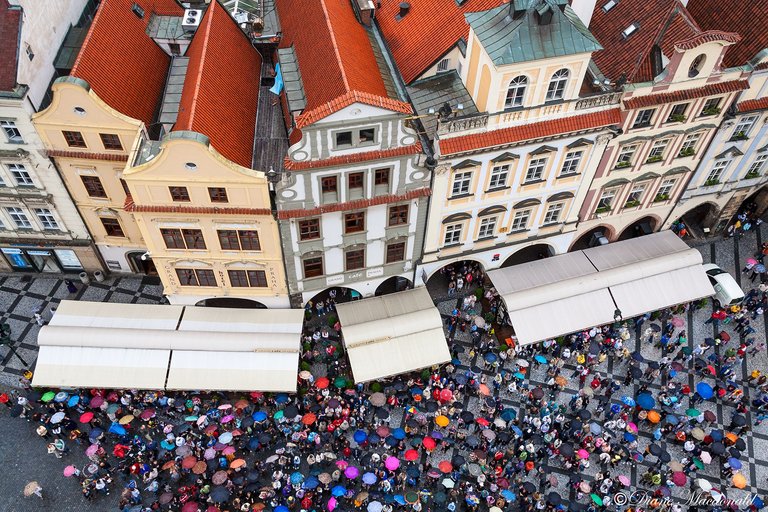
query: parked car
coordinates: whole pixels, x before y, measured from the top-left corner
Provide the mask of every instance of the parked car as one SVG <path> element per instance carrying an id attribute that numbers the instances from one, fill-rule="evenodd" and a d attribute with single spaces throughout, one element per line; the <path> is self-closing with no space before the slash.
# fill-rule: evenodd
<path id="1" fill-rule="evenodd" d="M 703 267 L 715 291 L 714 299 L 722 306 L 725 307 L 737 304 L 743 301 L 745 295 L 744 293 L 732 275 L 725 271 L 715 264 L 704 264 Z"/>

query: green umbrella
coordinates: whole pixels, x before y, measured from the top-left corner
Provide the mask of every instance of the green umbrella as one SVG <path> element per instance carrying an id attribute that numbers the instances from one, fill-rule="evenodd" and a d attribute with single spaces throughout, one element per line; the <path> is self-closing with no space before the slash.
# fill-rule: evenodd
<path id="1" fill-rule="evenodd" d="M 413 491 L 408 491 L 405 495 L 405 499 L 407 503 L 414 504 L 419 501 L 419 494 Z"/>
<path id="2" fill-rule="evenodd" d="M 686 415 L 690 417 L 696 417 L 700 415 L 702 413 L 697 409 L 693 408 L 689 408 L 686 412 Z"/>
<path id="3" fill-rule="evenodd" d="M 345 378 L 340 376 L 335 379 L 334 384 L 337 388 L 344 388 L 346 385 L 346 380 Z"/>
<path id="4" fill-rule="evenodd" d="M 371 384 L 371 390 L 375 392 L 379 392 L 382 391 L 382 387 L 380 383 L 379 382 L 375 382 Z"/>
<path id="5" fill-rule="evenodd" d="M 704 465 L 702 461 L 698 458 L 694 457 L 693 460 L 693 461 L 695 465 L 699 470 L 703 470 L 704 469 Z"/>
<path id="6" fill-rule="evenodd" d="M 41 397 L 41 401 L 45 403 L 49 402 L 54 399 L 55 395 L 55 393 L 51 391 L 48 392 L 47 392 Z"/>
<path id="7" fill-rule="evenodd" d="M 686 355 L 690 355 L 692 354 L 692 350 L 691 348 L 686 346 L 687 347 L 683 347 L 682 352 Z"/>
<path id="8" fill-rule="evenodd" d="M 279 419 L 283 418 L 284 414 L 284 412 L 283 410 L 279 410 L 275 412 L 273 416 L 274 419 Z"/>
<path id="9" fill-rule="evenodd" d="M 601 497 L 594 493 L 593 493 L 590 495 L 592 499 L 598 506 L 602 506 L 603 505 L 603 501 Z"/>

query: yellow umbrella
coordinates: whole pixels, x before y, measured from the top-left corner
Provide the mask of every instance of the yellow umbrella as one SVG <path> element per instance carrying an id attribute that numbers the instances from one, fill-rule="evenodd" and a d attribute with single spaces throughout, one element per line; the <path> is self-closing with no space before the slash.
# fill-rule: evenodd
<path id="1" fill-rule="evenodd" d="M 440 415 L 435 418 L 435 422 L 438 426 L 442 427 L 446 427 L 449 423 L 451 421 L 447 417 L 443 415 Z"/>
<path id="2" fill-rule="evenodd" d="M 746 479 L 743 474 L 737 472 L 733 475 L 732 480 L 733 486 L 740 489 L 744 489 L 746 487 L 747 483 Z"/>
<path id="3" fill-rule="evenodd" d="M 129 415 L 124 416 L 119 420 L 119 424 L 124 425 L 128 424 L 129 423 L 134 419 L 134 416 L 129 414 Z"/>
<path id="4" fill-rule="evenodd" d="M 28 483 L 27 483 L 25 487 L 24 488 L 24 496 L 28 497 L 34 494 L 39 490 L 42 491 L 42 489 L 37 481 L 32 481 Z"/>

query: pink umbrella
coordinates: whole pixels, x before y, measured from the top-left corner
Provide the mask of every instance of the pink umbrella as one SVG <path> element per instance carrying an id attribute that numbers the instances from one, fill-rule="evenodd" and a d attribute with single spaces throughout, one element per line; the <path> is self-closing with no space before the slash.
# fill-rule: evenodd
<path id="1" fill-rule="evenodd" d="M 154 417 L 155 415 L 155 410 L 153 409 L 147 409 L 143 411 L 142 411 L 139 417 L 143 420 L 148 420 Z"/>
<path id="2" fill-rule="evenodd" d="M 207 460 L 214 459 L 212 458 L 216 457 L 216 452 L 214 448 L 207 448 L 204 453 L 204 458 Z"/>
<path id="3" fill-rule="evenodd" d="M 95 444 L 91 444 L 86 450 L 86 455 L 90 457 L 94 455 L 98 452 L 99 448 L 99 445 Z"/>
<path id="4" fill-rule="evenodd" d="M 199 507 L 197 502 L 188 502 L 186 503 L 185 503 L 182 509 L 181 508 L 182 512 L 198 512 L 199 508 L 197 507 Z"/>
<path id="5" fill-rule="evenodd" d="M 234 415 L 226 415 L 228 416 L 224 416 L 221 420 L 222 425 L 223 424 L 231 422 L 235 418 Z"/>
<path id="6" fill-rule="evenodd" d="M 682 327 L 684 324 L 685 323 L 683 319 L 679 317 L 673 317 L 671 321 L 672 325 L 676 327 Z"/>
<path id="7" fill-rule="evenodd" d="M 338 503 L 335 497 L 331 497 L 328 502 L 327 506 L 328 510 L 332 512 L 332 511 L 336 509 Z"/>
<path id="8" fill-rule="evenodd" d="M 618 479 L 623 485 L 628 486 L 631 484 L 631 480 L 626 476 L 624 475 L 620 475 L 619 474 Z"/>
<path id="9" fill-rule="evenodd" d="M 755 265 L 758 263 L 756 259 L 752 258 L 747 258 L 746 261 L 747 264 Z"/>
<path id="10" fill-rule="evenodd" d="M 672 476 L 672 482 L 676 485 L 681 487 L 685 485 L 687 481 L 687 477 L 686 477 L 685 473 L 681 472 L 677 471 L 679 472 L 674 472 Z"/>
<path id="11" fill-rule="evenodd" d="M 385 462 L 385 466 L 388 470 L 392 471 L 396 470 L 400 466 L 400 462 L 398 458 L 393 456 L 391 456 L 387 458 Z"/>
<path id="12" fill-rule="evenodd" d="M 235 447 L 231 446 L 227 446 L 222 452 L 223 455 L 227 455 L 234 454 L 236 450 L 235 451 Z"/>
<path id="13" fill-rule="evenodd" d="M 97 395 L 90 400 L 89 406 L 93 408 L 97 408 L 101 406 L 104 402 L 104 401 L 103 397 Z"/>
<path id="14" fill-rule="evenodd" d="M 76 468 L 72 465 L 71 465 L 64 467 L 63 474 L 65 477 L 69 477 L 75 474 Z"/>
<path id="15" fill-rule="evenodd" d="M 230 404 L 223 404 L 217 407 L 219 408 L 217 409 L 222 410 L 226 410 L 232 408 L 232 405 Z"/>
<path id="16" fill-rule="evenodd" d="M 638 432 L 638 428 L 636 424 L 632 422 L 629 422 L 627 425 L 627 429 L 632 432 L 636 433 Z"/>
<path id="17" fill-rule="evenodd" d="M 586 459 L 589 458 L 589 454 L 585 449 L 581 449 L 577 451 L 577 456 L 582 459 Z"/>
<path id="18" fill-rule="evenodd" d="M 354 479 L 358 477 L 359 475 L 359 469 L 353 466 L 348 466 L 350 467 L 347 467 L 344 473 L 346 477 L 350 479 Z"/>
<path id="19" fill-rule="evenodd" d="M 336 463 L 336 465 L 339 469 L 344 470 L 349 466 L 349 463 L 347 461 L 343 460 L 337 460 Z"/>

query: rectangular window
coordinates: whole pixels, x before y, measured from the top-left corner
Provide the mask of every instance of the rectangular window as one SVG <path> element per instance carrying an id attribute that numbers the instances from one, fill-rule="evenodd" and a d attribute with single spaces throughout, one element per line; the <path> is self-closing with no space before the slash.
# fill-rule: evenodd
<path id="1" fill-rule="evenodd" d="M 657 193 L 656 200 L 664 200 L 668 199 L 676 182 L 676 179 L 667 179 L 662 182 Z"/>
<path id="2" fill-rule="evenodd" d="M 185 249 L 184 239 L 179 229 L 160 229 L 163 239 L 165 244 L 168 249 Z"/>
<path id="3" fill-rule="evenodd" d="M 345 252 L 345 265 L 346 271 L 358 270 L 365 267 L 365 249 L 357 249 L 353 250 L 349 250 Z"/>
<path id="4" fill-rule="evenodd" d="M 59 230 L 59 226 L 55 218 L 52 213 L 49 209 L 41 208 L 35 208 L 34 211 L 44 230 Z"/>
<path id="5" fill-rule="evenodd" d="M 493 216 L 494 217 L 487 217 L 482 219 L 480 223 L 478 234 L 479 239 L 486 238 L 494 236 L 497 222 L 497 217 Z"/>
<path id="6" fill-rule="evenodd" d="M 531 159 L 525 176 L 524 183 L 541 180 L 547 163 L 547 157 L 543 158 L 537 158 Z"/>
<path id="7" fill-rule="evenodd" d="M 337 132 L 335 135 L 335 144 L 337 149 L 352 147 L 352 131 L 346 131 L 344 132 Z"/>
<path id="8" fill-rule="evenodd" d="M 201 269 L 203 270 L 195 270 L 196 275 L 199 282 L 199 286 L 208 286 L 212 287 L 217 286 L 217 284 L 214 272 L 211 270 Z"/>
<path id="9" fill-rule="evenodd" d="M 99 133 L 100 137 L 104 147 L 107 150 L 122 150 L 123 148 L 120 140 L 118 135 L 114 134 L 105 134 Z"/>
<path id="10" fill-rule="evenodd" d="M 344 217 L 345 234 L 361 232 L 365 231 L 365 212 L 355 212 L 353 213 L 345 214 Z"/>
<path id="11" fill-rule="evenodd" d="M 583 151 L 573 151 L 566 154 L 560 174 L 560 176 L 575 175 L 578 171 L 581 159 L 583 155 Z"/>
<path id="12" fill-rule="evenodd" d="M 103 226 L 106 232 L 107 236 L 118 237 L 126 237 L 118 219 L 116 218 L 101 217 L 100 219 Z"/>
<path id="13" fill-rule="evenodd" d="M 76 131 L 62 131 L 65 141 L 69 147 L 85 148 L 87 147 L 83 137 L 81 133 Z"/>
<path id="14" fill-rule="evenodd" d="M 241 249 L 244 251 L 261 251 L 259 236 L 257 230 L 239 230 L 238 233 Z"/>
<path id="15" fill-rule="evenodd" d="M 670 141 L 669 139 L 665 139 L 661 140 L 658 140 L 653 143 L 647 159 L 648 162 L 655 162 L 660 161 L 664 159 L 664 154 L 668 145 Z"/>
<path id="16" fill-rule="evenodd" d="M 620 168 L 627 167 L 631 167 L 633 159 L 638 146 L 637 144 L 630 144 L 628 145 L 621 146 L 618 157 L 616 167 Z"/>
<path id="17" fill-rule="evenodd" d="M 633 128 L 645 127 L 650 125 L 652 119 L 656 109 L 646 109 L 638 112 L 633 125 Z"/>
<path id="18" fill-rule="evenodd" d="M 714 115 L 719 114 L 720 110 L 719 106 L 722 98 L 710 98 L 705 102 L 700 115 L 703 116 Z"/>
<path id="19" fill-rule="evenodd" d="M 228 203 L 228 198 L 226 188 L 222 187 L 208 187 L 208 190 L 210 201 L 214 203 Z"/>
<path id="20" fill-rule="evenodd" d="M 220 245 L 222 250 L 240 250 L 240 247 L 237 230 L 217 230 L 217 234 L 219 239 Z"/>
<path id="21" fill-rule="evenodd" d="M 512 222 L 511 229 L 512 231 L 521 230 L 527 229 L 531 214 L 531 209 L 523 210 L 516 211 Z"/>
<path id="22" fill-rule="evenodd" d="M 169 190 L 172 200 L 176 202 L 189 202 L 190 198 L 187 187 L 174 186 L 170 186 Z"/>
<path id="23" fill-rule="evenodd" d="M 732 160 L 720 160 L 715 163 L 710 172 L 704 185 L 714 185 L 719 183 L 723 173 L 728 166 Z"/>
<path id="24" fill-rule="evenodd" d="M 323 265 L 323 260 L 321 256 L 306 258 L 303 261 L 303 269 L 305 278 L 311 278 L 321 276 L 324 274 Z"/>
<path id="25" fill-rule="evenodd" d="M 751 165 L 747 173 L 746 178 L 754 178 L 762 175 L 763 169 L 765 165 L 766 160 L 768 160 L 768 154 L 759 155 Z"/>
<path id="26" fill-rule="evenodd" d="M 755 122 L 758 118 L 758 115 L 749 115 L 751 116 L 746 116 L 740 119 L 735 127 L 732 135 L 731 140 L 740 140 L 748 138 L 750 132 Z"/>
<path id="27" fill-rule="evenodd" d="M 461 239 L 462 229 L 463 228 L 462 224 L 453 224 L 446 226 L 445 231 L 444 241 L 444 245 L 448 245 L 460 243 Z"/>
<path id="28" fill-rule="evenodd" d="M 320 219 L 315 218 L 313 219 L 308 219 L 299 221 L 299 236 L 301 241 L 307 240 L 320 239 Z"/>
<path id="29" fill-rule="evenodd" d="M 206 249 L 206 246 L 203 235 L 201 230 L 195 229 L 182 229 L 182 232 L 187 249 Z"/>
<path id="30" fill-rule="evenodd" d="M 386 258 L 385 262 L 388 264 L 403 261 L 405 258 L 406 242 L 396 242 L 387 244 L 386 249 Z"/>
<path id="31" fill-rule="evenodd" d="M 374 185 L 389 185 L 390 169 L 376 169 L 374 172 Z"/>
<path id="32" fill-rule="evenodd" d="M 611 189 L 609 190 L 604 190 L 598 202 L 597 210 L 602 211 L 610 211 L 612 203 L 617 193 L 616 189 Z"/>
<path id="33" fill-rule="evenodd" d="M 673 106 L 668 117 L 667 122 L 684 122 L 686 119 L 686 112 L 690 103 L 683 103 L 681 104 L 677 104 Z"/>
<path id="34" fill-rule="evenodd" d="M 2 127 L 6 137 L 9 142 L 16 143 L 22 143 L 24 142 L 21 134 L 14 121 L 0 121 L 0 127 Z"/>
<path id="35" fill-rule="evenodd" d="M 357 172 L 348 174 L 348 187 L 351 189 L 356 188 L 363 189 L 364 174 L 361 172 Z"/>
<path id="36" fill-rule="evenodd" d="M 196 286 L 215 287 L 217 284 L 213 270 L 205 269 L 175 269 L 181 286 Z"/>
<path id="37" fill-rule="evenodd" d="M 438 73 L 447 71 L 448 70 L 448 66 L 450 62 L 450 59 L 446 58 L 440 60 L 437 67 L 437 71 Z"/>
<path id="38" fill-rule="evenodd" d="M 229 279 L 232 287 L 268 287 L 267 283 L 266 272 L 262 270 L 228 270 Z"/>
<path id="39" fill-rule="evenodd" d="M 458 171 L 454 173 L 454 177 L 452 187 L 452 191 L 451 195 L 454 196 L 468 194 L 470 189 L 472 177 L 472 171 Z"/>
<path id="40" fill-rule="evenodd" d="M 177 229 L 161 228 L 161 234 L 168 249 L 207 249 L 201 229 Z"/>
<path id="41" fill-rule="evenodd" d="M 694 133 L 686 136 L 680 149 L 678 156 L 681 157 L 685 157 L 694 155 L 695 153 L 696 146 L 701 136 L 701 133 Z"/>
<path id="42" fill-rule="evenodd" d="M 20 229 L 32 229 L 32 225 L 27 216 L 21 208 L 14 207 L 10 207 L 5 209 L 9 215 L 17 228 Z"/>
<path id="43" fill-rule="evenodd" d="M 362 129 L 358 132 L 359 140 L 359 145 L 369 145 L 375 143 L 375 128 L 365 128 L 367 129 Z"/>
<path id="44" fill-rule="evenodd" d="M 247 278 L 247 274 L 245 270 L 228 270 L 228 276 L 232 287 L 249 287 L 249 283 Z"/>
<path id="45" fill-rule="evenodd" d="M 633 186 L 626 200 L 625 207 L 631 207 L 639 205 L 642 202 L 644 193 L 646 186 L 645 184 L 638 184 Z"/>
<path id="46" fill-rule="evenodd" d="M 338 198 L 337 189 L 337 178 L 338 177 L 334 176 L 321 177 L 321 187 L 323 199 L 324 203 L 336 201 Z"/>
<path id="47" fill-rule="evenodd" d="M 555 204 L 550 204 L 546 212 L 544 220 L 544 224 L 557 223 L 559 220 L 564 207 L 564 203 L 557 203 Z"/>
<path id="48" fill-rule="evenodd" d="M 510 168 L 511 167 L 507 164 L 503 165 L 497 165 L 492 168 L 490 176 L 489 187 L 490 190 L 506 187 Z"/>
<path id="49" fill-rule="evenodd" d="M 389 227 L 408 224 L 409 205 L 405 204 L 406 205 L 397 205 L 389 207 L 388 224 Z"/>
<path id="50" fill-rule="evenodd" d="M 251 287 L 268 287 L 266 272 L 262 270 L 249 270 L 247 271 L 249 282 Z"/>
<path id="51" fill-rule="evenodd" d="M 89 197 L 103 198 L 107 198 L 107 194 L 101 182 L 99 177 L 95 176 L 87 176 L 81 175 L 80 177 L 83 184 Z"/>
<path id="52" fill-rule="evenodd" d="M 24 165 L 20 164 L 9 164 L 8 168 L 13 178 L 17 185 L 22 186 L 34 186 L 34 183 L 29 173 L 26 169 Z"/>

